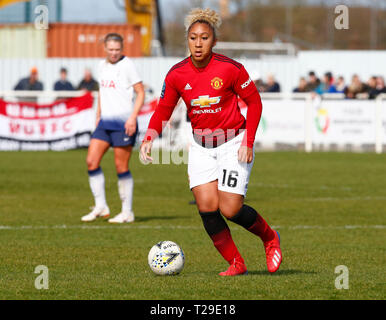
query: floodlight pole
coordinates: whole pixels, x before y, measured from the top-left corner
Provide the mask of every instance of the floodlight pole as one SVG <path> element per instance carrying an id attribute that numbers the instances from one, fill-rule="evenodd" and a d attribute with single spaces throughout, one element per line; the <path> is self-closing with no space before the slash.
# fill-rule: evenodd
<path id="1" fill-rule="evenodd" d="M 165 45 L 163 29 L 163 24 L 162 20 L 160 7 L 159 0 L 155 0 L 156 9 L 156 13 L 158 32 L 158 39 L 161 46 L 162 57 L 166 55 L 165 50 Z"/>
<path id="2" fill-rule="evenodd" d="M 30 23 L 31 21 L 31 4 L 28 0 L 26 3 L 25 1 L 25 23 Z"/>
<path id="3" fill-rule="evenodd" d="M 62 0 L 57 0 L 57 10 L 56 12 L 57 16 L 56 18 L 57 22 L 61 22 L 62 20 Z"/>

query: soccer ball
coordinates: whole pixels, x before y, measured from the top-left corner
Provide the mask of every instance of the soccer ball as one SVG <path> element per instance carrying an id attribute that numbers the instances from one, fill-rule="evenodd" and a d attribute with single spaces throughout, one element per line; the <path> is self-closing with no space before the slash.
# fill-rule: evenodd
<path id="1" fill-rule="evenodd" d="M 174 275 L 179 274 L 182 270 L 184 266 L 185 258 L 184 254 L 181 248 L 175 243 L 171 241 L 161 241 L 154 245 L 151 249 L 148 255 L 148 263 L 151 269 L 155 274 L 160 275 Z"/>

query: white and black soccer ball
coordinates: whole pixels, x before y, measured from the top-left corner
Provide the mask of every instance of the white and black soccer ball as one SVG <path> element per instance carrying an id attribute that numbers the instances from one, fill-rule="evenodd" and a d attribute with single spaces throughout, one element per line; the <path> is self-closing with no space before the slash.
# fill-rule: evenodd
<path id="1" fill-rule="evenodd" d="M 179 274 L 182 270 L 184 266 L 185 261 L 185 257 L 183 252 L 179 245 L 174 242 L 170 241 L 161 241 L 154 245 L 151 249 L 148 255 L 148 263 L 151 269 L 155 274 L 160 275 L 174 275 Z"/>

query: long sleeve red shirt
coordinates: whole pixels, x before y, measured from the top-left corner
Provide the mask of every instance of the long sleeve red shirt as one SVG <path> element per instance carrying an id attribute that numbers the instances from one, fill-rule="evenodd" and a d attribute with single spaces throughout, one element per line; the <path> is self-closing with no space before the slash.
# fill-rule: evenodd
<path id="1" fill-rule="evenodd" d="M 199 69 L 194 66 L 190 57 L 185 59 L 171 68 L 165 79 L 159 103 L 150 121 L 144 140 L 153 140 L 159 135 L 169 119 L 180 97 L 184 100 L 195 137 L 203 137 L 207 143 L 220 138 L 225 142 L 231 134 L 228 132 L 235 132 L 236 136 L 240 130 L 246 129 L 243 145 L 253 148 L 257 128 L 260 121 L 262 110 L 261 98 L 254 83 L 249 76 L 243 65 L 225 56 L 213 53 L 210 62 L 205 68 Z M 238 95 L 248 106 L 246 120 L 241 113 L 238 104 Z"/>

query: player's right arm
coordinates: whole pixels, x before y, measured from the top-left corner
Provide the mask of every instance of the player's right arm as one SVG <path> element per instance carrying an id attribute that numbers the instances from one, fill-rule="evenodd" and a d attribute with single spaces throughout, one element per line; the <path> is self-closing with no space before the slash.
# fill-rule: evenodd
<path id="1" fill-rule="evenodd" d="M 180 97 L 180 95 L 173 85 L 172 80 L 170 74 L 168 74 L 165 79 L 161 95 L 159 101 L 158 105 L 153 115 L 150 120 L 149 125 L 144 138 L 142 144 L 140 148 L 140 154 L 141 158 L 144 162 L 153 161 L 153 160 L 149 155 L 151 151 L 152 141 L 159 136 L 169 120 L 178 101 Z"/>
<path id="2" fill-rule="evenodd" d="M 100 121 L 101 117 L 101 88 L 99 88 L 98 93 L 97 109 L 96 116 L 96 127 L 97 127 Z M 97 71 L 98 82 L 100 83 L 101 76 L 102 70 L 103 61 L 101 61 L 98 66 L 98 73 Z"/>
<path id="3" fill-rule="evenodd" d="M 99 91 L 98 98 L 97 106 L 96 117 L 96 127 L 97 127 L 100 121 L 101 115 L 101 110 L 100 97 L 100 93 Z"/>

